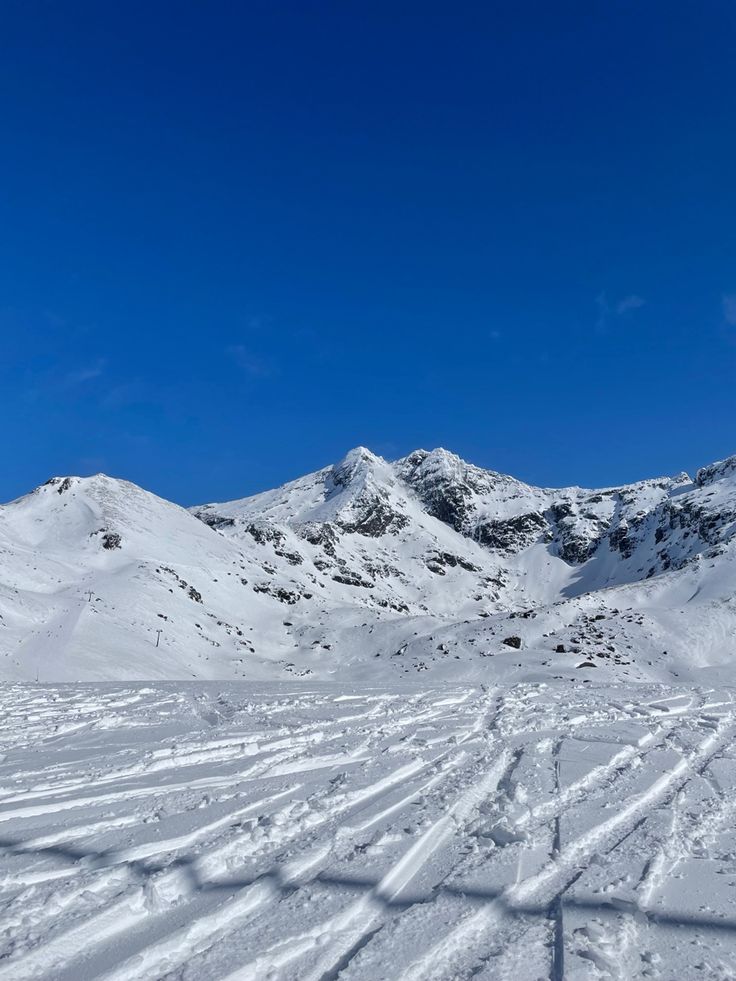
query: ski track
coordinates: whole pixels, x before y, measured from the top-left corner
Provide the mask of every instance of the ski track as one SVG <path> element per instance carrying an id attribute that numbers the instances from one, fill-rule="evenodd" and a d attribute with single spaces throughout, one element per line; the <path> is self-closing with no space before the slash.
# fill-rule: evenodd
<path id="1" fill-rule="evenodd" d="M 503 979 L 736 977 L 736 713 L 730 690 L 535 684 L 489 689 L 466 685 L 380 689 L 321 684 L 9 685 L 0 692 L 0 980 L 221 981 L 499 978 Z"/>

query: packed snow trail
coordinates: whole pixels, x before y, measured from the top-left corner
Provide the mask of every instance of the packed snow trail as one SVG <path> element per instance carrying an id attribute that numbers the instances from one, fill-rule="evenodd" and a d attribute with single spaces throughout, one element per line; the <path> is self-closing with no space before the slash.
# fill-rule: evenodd
<path id="1" fill-rule="evenodd" d="M 736 708 L 732 691 L 636 685 L 532 684 L 485 689 L 468 685 L 369 687 L 217 683 L 18 685 L 0 688 L 0 981 L 42 978 L 57 981 L 178 979 L 182 981 L 440 979 L 736 978 Z"/>

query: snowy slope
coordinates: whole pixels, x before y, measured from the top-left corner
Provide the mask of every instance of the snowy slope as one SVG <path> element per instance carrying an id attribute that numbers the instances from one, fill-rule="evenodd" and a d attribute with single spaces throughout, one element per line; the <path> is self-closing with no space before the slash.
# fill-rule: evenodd
<path id="1" fill-rule="evenodd" d="M 6 677 L 102 678 L 165 677 L 178 678 L 236 676 L 246 655 L 253 655 L 253 634 L 267 636 L 276 617 L 270 603 L 248 585 L 254 566 L 233 546 L 183 509 L 126 482 L 99 475 L 91 478 L 56 478 L 24 498 L 0 509 L 0 532 L 2 671 Z M 162 632 L 159 647 L 155 646 L 159 628 Z"/>
<path id="2" fill-rule="evenodd" d="M 310 558 L 326 577 L 339 577 L 345 568 L 368 586 L 355 587 L 355 602 L 370 606 L 390 590 L 394 609 L 404 602 L 408 615 L 385 621 L 332 619 L 331 630 L 345 652 L 368 646 L 372 656 L 389 662 L 389 672 L 410 676 L 428 670 L 450 677 L 487 678 L 568 677 L 584 665 L 624 678 L 688 677 L 706 667 L 720 667 L 728 678 L 734 651 L 736 572 L 736 457 L 700 470 L 693 481 L 685 474 L 605 490 L 534 488 L 502 474 L 481 470 L 442 450 L 416 452 L 392 465 L 359 448 L 337 465 L 254 498 L 193 509 L 231 539 L 245 543 L 259 520 L 294 536 L 292 548 L 307 551 L 298 538 L 310 542 Z M 306 646 L 323 637 L 306 616 L 305 627 L 296 630 Z M 520 637 L 523 654 L 502 642 L 509 637 Z"/>
<path id="3" fill-rule="evenodd" d="M 537 488 L 473 466 L 444 451 L 418 451 L 392 464 L 360 448 L 335 465 L 256 497 L 185 510 L 124 481 L 103 476 L 58 478 L 0 509 L 0 959 L 0 981 L 160 981 L 394 981 L 733 978 L 736 974 L 734 793 L 736 789 L 736 457 L 685 475 L 601 490 Z"/>
<path id="4" fill-rule="evenodd" d="M 700 470 L 693 481 L 686 475 L 597 490 L 536 488 L 504 475 L 474 467 L 445 450 L 417 451 L 392 464 L 359 447 L 337 464 L 255 497 L 185 510 L 124 481 L 106 477 L 58 478 L 0 509 L 0 678 L 58 680 L 239 678 L 408 679 L 424 673 L 451 680 L 574 678 L 592 670 L 612 680 L 698 678 L 705 669 L 715 680 L 732 678 L 736 621 L 736 457 Z"/>
<path id="5" fill-rule="evenodd" d="M 736 903 L 734 899 L 736 769 L 733 689 L 597 686 L 579 683 L 480 689 L 458 684 L 358 688 L 297 683 L 9 686 L 0 689 L 2 756 L 0 763 L 0 981 L 157 981 L 319 981 L 499 981 L 732 978 L 736 961 Z"/>

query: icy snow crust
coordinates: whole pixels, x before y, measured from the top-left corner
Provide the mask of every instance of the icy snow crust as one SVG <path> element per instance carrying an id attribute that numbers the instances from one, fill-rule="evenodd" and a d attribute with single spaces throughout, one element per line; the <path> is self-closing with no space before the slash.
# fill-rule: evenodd
<path id="1" fill-rule="evenodd" d="M 1 691 L 0 836 L 2 852 L 0 980 L 121 981 L 239 979 L 378 979 L 731 978 L 736 964 L 736 909 L 734 905 L 736 762 L 733 690 L 726 688 L 594 685 L 581 682 L 482 688 L 468 685 L 363 687 L 317 684 L 173 683 L 146 685 L 5 686 Z"/>

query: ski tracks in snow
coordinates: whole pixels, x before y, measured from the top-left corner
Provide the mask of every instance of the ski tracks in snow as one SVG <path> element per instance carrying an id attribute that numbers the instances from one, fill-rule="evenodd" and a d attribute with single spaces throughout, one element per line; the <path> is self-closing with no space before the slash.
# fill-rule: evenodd
<path id="1" fill-rule="evenodd" d="M 0 981 L 173 978 L 181 981 L 287 979 L 381 979 L 526 978 L 733 977 L 736 970 L 736 749 L 736 707 L 729 692 L 534 684 L 487 690 L 470 686 L 367 688 L 314 685 L 171 684 L 10 686 L 0 690 L 3 719 L 0 770 Z"/>

